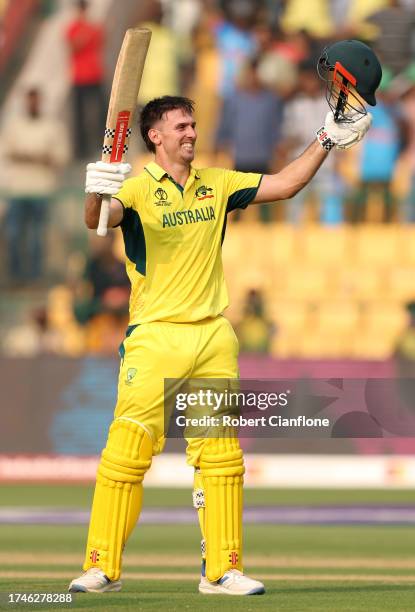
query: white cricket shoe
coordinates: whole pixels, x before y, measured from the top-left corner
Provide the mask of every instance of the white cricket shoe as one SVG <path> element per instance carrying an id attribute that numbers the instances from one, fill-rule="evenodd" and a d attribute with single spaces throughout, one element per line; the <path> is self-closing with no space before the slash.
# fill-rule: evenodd
<path id="1" fill-rule="evenodd" d="M 203 594 L 216 594 L 239 595 L 259 595 L 265 593 L 265 587 L 260 581 L 254 580 L 246 576 L 240 571 L 235 569 L 231 569 L 224 574 L 218 581 L 210 582 L 206 577 L 202 575 L 199 585 L 199 592 Z"/>
<path id="2" fill-rule="evenodd" d="M 120 591 L 122 584 L 121 580 L 115 581 L 111 581 L 100 568 L 90 568 L 79 577 L 73 580 L 68 587 L 68 591 L 72 593 L 87 592 L 102 593 L 112 591 Z"/>

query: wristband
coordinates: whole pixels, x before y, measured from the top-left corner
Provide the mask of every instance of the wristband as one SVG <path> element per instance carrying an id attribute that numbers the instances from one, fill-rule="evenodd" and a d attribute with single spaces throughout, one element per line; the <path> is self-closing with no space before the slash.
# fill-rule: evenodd
<path id="1" fill-rule="evenodd" d="M 325 127 L 323 125 L 316 133 L 317 139 L 320 144 L 324 150 L 329 151 L 335 146 L 335 144 L 330 138 Z"/>

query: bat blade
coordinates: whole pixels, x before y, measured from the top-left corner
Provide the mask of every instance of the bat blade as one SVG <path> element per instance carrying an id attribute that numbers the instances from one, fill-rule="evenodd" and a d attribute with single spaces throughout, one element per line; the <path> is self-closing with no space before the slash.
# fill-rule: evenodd
<path id="1" fill-rule="evenodd" d="M 101 161 L 116 163 L 124 161 L 128 148 L 128 144 L 131 133 L 131 128 L 137 103 L 137 99 L 146 57 L 151 37 L 151 31 L 143 28 L 131 28 L 126 32 L 118 58 L 113 80 L 105 130 Z M 107 232 L 108 221 L 111 196 L 104 196 L 102 200 L 100 216 L 97 234 L 104 237 Z"/>

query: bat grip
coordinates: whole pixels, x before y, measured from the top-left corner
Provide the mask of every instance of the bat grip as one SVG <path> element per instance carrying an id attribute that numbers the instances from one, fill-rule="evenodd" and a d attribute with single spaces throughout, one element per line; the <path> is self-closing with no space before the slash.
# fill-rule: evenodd
<path id="1" fill-rule="evenodd" d="M 107 232 L 109 216 L 110 211 L 111 195 L 103 195 L 101 205 L 99 221 L 97 229 L 97 235 L 102 236 L 106 236 Z"/>

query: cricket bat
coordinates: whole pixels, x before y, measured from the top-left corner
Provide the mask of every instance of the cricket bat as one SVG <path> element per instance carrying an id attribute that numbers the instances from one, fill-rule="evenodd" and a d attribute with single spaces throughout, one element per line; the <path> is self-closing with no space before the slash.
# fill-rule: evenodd
<path id="1" fill-rule="evenodd" d="M 130 28 L 126 32 L 118 58 L 113 80 L 107 118 L 101 159 L 105 162 L 118 163 L 123 162 L 128 149 L 128 145 L 134 113 L 137 105 L 137 99 L 146 57 L 151 37 L 151 31 L 143 28 Z M 105 236 L 107 232 L 111 195 L 103 195 L 97 232 L 98 236 Z"/>

